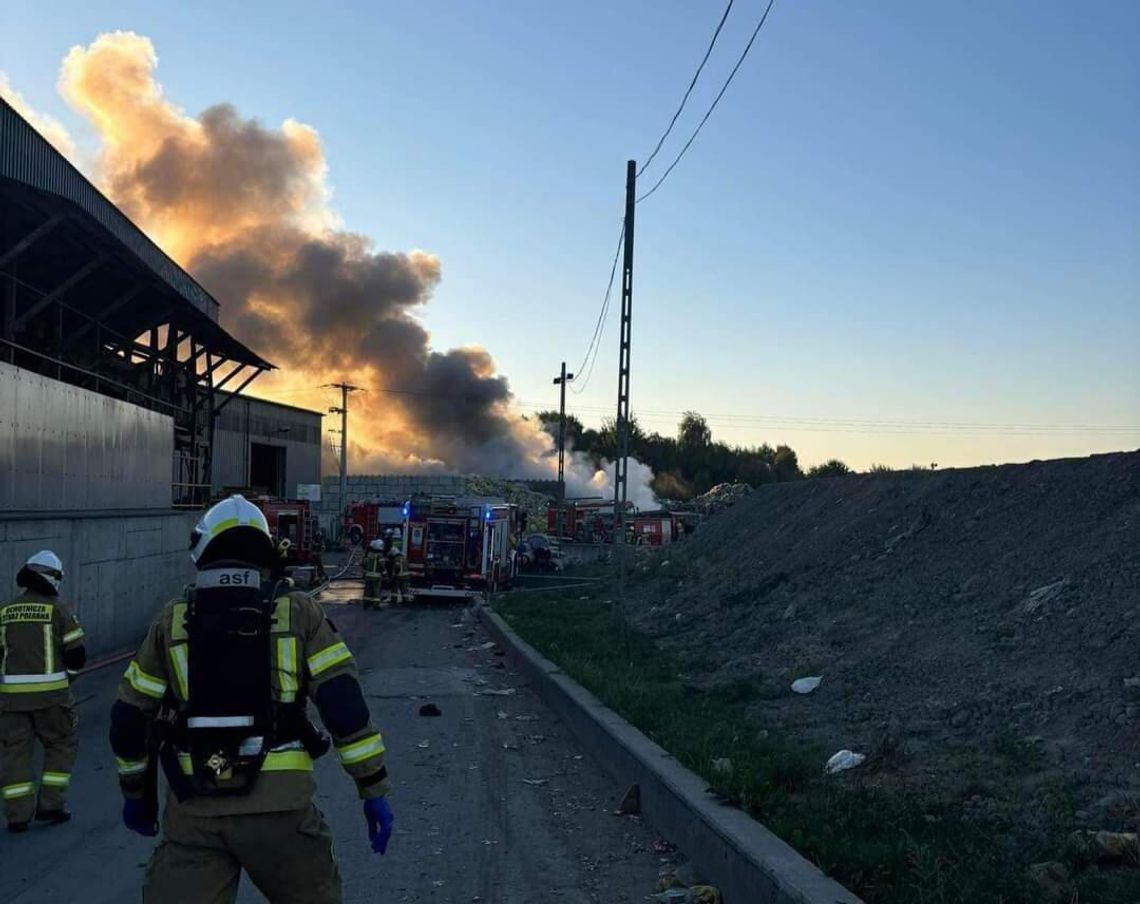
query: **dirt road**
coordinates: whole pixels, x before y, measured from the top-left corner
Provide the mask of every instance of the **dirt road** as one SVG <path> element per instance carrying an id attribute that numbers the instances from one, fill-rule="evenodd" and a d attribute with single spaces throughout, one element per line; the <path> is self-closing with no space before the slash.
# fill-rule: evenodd
<path id="1" fill-rule="evenodd" d="M 398 822 L 387 857 L 371 855 L 355 790 L 331 757 L 319 761 L 319 804 L 333 828 L 347 901 L 438 902 L 601 902 L 640 901 L 652 890 L 663 855 L 654 849 L 656 836 L 637 821 L 610 814 L 622 789 L 612 788 L 547 709 L 503 667 L 480 630 L 457 609 L 425 608 L 364 612 L 331 599 L 329 612 L 356 652 L 368 701 L 386 737 L 395 788 L 392 800 Z M 108 712 L 120 666 L 85 676 L 76 688 L 81 720 L 81 753 L 73 784 L 74 822 L 62 828 L 38 828 L 24 836 L 0 835 L 0 900 L 20 904 L 73 901 L 98 904 L 136 900 L 151 843 L 121 829 L 114 766 L 106 741 Z M 437 703 L 443 716 L 433 718 L 418 715 L 425 702 Z M 240 902 L 263 900 L 244 881 Z M 331 596 L 352 596 L 360 592 L 341 583 Z"/>

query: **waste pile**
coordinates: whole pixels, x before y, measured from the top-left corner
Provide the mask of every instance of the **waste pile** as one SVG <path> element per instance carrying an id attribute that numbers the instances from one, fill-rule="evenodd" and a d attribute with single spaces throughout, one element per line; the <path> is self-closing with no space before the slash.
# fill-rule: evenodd
<path id="1" fill-rule="evenodd" d="M 524 484 L 514 482 L 506 479 L 480 476 L 468 476 L 467 481 L 467 493 L 474 496 L 487 496 L 500 497 L 519 507 L 519 511 L 526 514 L 527 522 L 526 533 L 545 533 L 548 521 L 547 514 L 549 504 L 554 499 L 550 495 L 532 490 Z"/>
<path id="2" fill-rule="evenodd" d="M 723 483 L 715 486 L 706 492 L 686 502 L 675 505 L 674 510 L 695 512 L 704 515 L 712 515 L 731 507 L 752 494 L 754 490 L 750 485 L 741 483 Z"/>

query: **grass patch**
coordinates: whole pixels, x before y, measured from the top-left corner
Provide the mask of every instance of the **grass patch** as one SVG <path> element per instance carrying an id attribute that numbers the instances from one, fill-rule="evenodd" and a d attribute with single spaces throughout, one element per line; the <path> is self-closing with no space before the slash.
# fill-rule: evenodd
<path id="1" fill-rule="evenodd" d="M 683 682 L 681 660 L 643 636 L 617 628 L 605 586 L 587 594 L 510 594 L 497 601 L 496 610 L 525 639 L 559 664 L 568 674 L 705 779 L 717 794 L 755 816 L 824 870 L 869 902 L 892 904 L 951 904 L 1041 901 L 1042 893 L 1025 879 L 1029 864 L 1059 857 L 1071 810 L 1059 807 L 1047 826 L 1037 826 L 1033 842 L 1024 842 L 1009 816 L 964 819 L 962 803 L 875 786 L 873 768 L 825 778 L 821 766 L 832 751 L 802 745 L 770 726 L 758 725 L 748 708 L 764 695 L 764 684 L 749 680 L 698 692 Z M 1140 879 L 1133 870 L 1108 877 L 1103 873 L 1077 878 L 1074 900 L 1110 902 L 1140 900 Z M 1014 737 L 995 736 L 992 749 L 1014 769 L 1036 764 L 1037 749 Z"/>

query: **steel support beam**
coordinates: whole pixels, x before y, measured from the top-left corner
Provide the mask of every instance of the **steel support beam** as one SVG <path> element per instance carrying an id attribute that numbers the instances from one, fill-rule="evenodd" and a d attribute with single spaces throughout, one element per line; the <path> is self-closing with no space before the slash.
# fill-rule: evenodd
<path id="1" fill-rule="evenodd" d="M 65 215 L 55 215 L 48 219 L 9 249 L 0 255 L 0 267 L 4 266 L 28 249 L 31 245 L 54 229 L 60 223 L 65 219 Z"/>
<path id="2" fill-rule="evenodd" d="M 95 315 L 83 315 L 89 317 L 88 322 L 81 326 L 69 336 L 65 345 L 65 349 L 75 344 L 94 328 L 103 324 L 107 318 L 119 310 L 143 292 L 146 287 L 144 283 L 138 283 L 118 296 Z"/>
<path id="3" fill-rule="evenodd" d="M 29 309 L 17 318 L 15 326 L 17 330 L 21 330 L 27 322 L 51 304 L 55 302 L 104 263 L 107 259 L 105 255 L 98 255 L 74 273 L 58 286 L 35 302 Z"/>
<path id="4" fill-rule="evenodd" d="M 254 372 L 243 380 L 239 386 L 228 395 L 221 399 L 220 403 L 216 403 L 213 409 L 213 413 L 215 417 L 235 398 L 237 398 L 246 387 L 264 371 L 260 368 L 254 368 Z M 214 388 L 215 394 L 221 389 L 220 385 Z"/>
<path id="5" fill-rule="evenodd" d="M 210 389 L 214 392 L 221 391 L 226 384 L 235 376 L 244 369 L 247 365 L 239 362 L 236 367 L 227 374 L 221 381 L 216 384 L 210 384 Z M 250 381 L 247 381 L 241 385 L 245 385 Z M 209 373 L 205 376 L 209 377 Z"/>

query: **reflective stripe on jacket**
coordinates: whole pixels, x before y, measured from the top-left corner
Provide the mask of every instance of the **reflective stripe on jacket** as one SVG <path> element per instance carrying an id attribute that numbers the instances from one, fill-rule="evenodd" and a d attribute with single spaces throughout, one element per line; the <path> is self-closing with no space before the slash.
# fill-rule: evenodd
<path id="1" fill-rule="evenodd" d="M 275 700 L 287 704 L 314 697 L 322 685 L 334 678 L 346 675 L 357 681 L 354 657 L 318 604 L 302 592 L 293 591 L 276 599 L 271 627 L 271 692 Z M 157 617 L 119 684 L 118 699 L 153 717 L 163 696 L 172 695 L 178 702 L 187 702 L 189 682 L 189 638 L 185 626 L 187 603 L 180 598 L 168 604 Z M 249 795 L 193 798 L 178 805 L 188 812 L 209 816 L 289 810 L 307 806 L 315 791 L 312 760 L 299 744 L 291 743 L 274 748 L 267 756 L 256 784 Z M 384 769 L 384 745 L 380 734 L 369 721 L 345 735 L 332 737 L 343 767 L 355 779 L 370 779 Z M 147 758 L 117 758 L 120 783 L 128 797 L 141 793 Z M 387 780 L 359 787 L 362 797 L 388 791 Z M 183 772 L 191 768 L 188 754 L 178 754 Z"/>
<path id="2" fill-rule="evenodd" d="M 64 651 L 84 644 L 84 632 L 68 607 L 55 597 L 28 591 L 10 602 L 0 606 L 0 646 L 4 647 L 0 661 L 0 699 L 7 710 L 25 711 L 71 702 L 69 675 L 64 665 Z"/>

